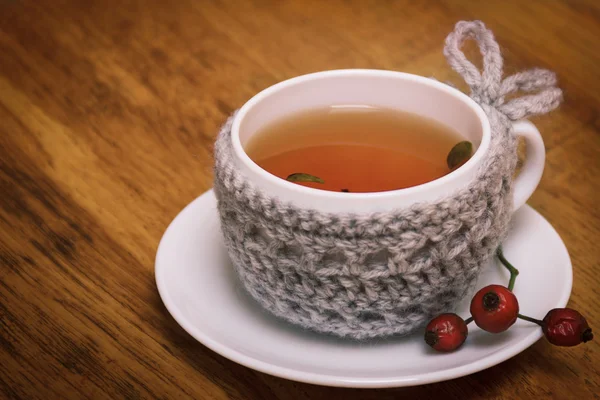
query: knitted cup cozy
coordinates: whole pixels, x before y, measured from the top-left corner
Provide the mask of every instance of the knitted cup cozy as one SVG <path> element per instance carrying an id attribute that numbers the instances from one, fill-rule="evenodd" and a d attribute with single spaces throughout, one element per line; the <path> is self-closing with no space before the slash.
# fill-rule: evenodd
<path id="1" fill-rule="evenodd" d="M 517 161 L 515 137 L 511 122 L 535 114 L 543 114 L 557 107 L 562 99 L 562 91 L 556 87 L 556 77 L 551 71 L 536 69 L 519 73 L 502 80 L 503 60 L 493 34 L 479 21 L 461 21 L 446 39 L 444 53 L 451 67 L 463 77 L 471 89 L 471 97 L 481 105 L 491 123 L 491 142 L 489 151 L 474 180 L 467 186 L 436 202 L 421 203 L 391 212 L 364 214 L 324 213 L 283 202 L 263 192 L 237 170 L 234 163 L 231 136 L 232 116 L 222 128 L 215 143 L 215 191 L 225 244 L 239 278 L 252 297 L 271 313 L 294 324 L 317 331 L 358 339 L 407 334 L 422 326 L 435 315 L 452 310 L 473 289 L 481 269 L 507 234 L 512 212 L 512 179 Z M 466 59 L 460 48 L 465 39 L 473 39 L 478 43 L 483 59 L 483 73 Z M 505 96 L 518 91 L 535 93 L 505 101 Z"/>

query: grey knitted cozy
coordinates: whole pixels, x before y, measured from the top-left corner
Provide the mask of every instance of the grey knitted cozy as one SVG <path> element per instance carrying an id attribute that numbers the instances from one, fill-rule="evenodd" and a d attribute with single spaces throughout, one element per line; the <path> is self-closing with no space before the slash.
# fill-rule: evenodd
<path id="1" fill-rule="evenodd" d="M 324 213 L 280 201 L 257 188 L 234 166 L 230 131 L 233 116 L 221 129 L 215 145 L 215 187 L 222 230 L 229 254 L 244 287 L 264 308 L 280 318 L 312 330 L 358 339 L 410 333 L 438 314 L 452 310 L 465 295 L 471 292 L 482 268 L 507 233 L 512 209 L 512 179 L 516 163 L 516 141 L 510 122 L 535 114 L 545 113 L 557 107 L 563 97 L 552 72 L 539 69 L 518 73 L 502 80 L 503 60 L 493 34 L 479 21 L 458 23 L 446 40 L 444 52 L 451 67 L 463 77 L 471 89 L 471 97 L 479 103 L 489 118 L 492 130 L 490 150 L 474 180 L 468 186 L 443 199 L 383 213 L 361 214 Z M 483 56 L 483 73 L 470 63 L 460 49 L 464 40 L 470 38 L 477 42 Z M 518 91 L 536 93 L 505 101 L 504 96 Z"/>

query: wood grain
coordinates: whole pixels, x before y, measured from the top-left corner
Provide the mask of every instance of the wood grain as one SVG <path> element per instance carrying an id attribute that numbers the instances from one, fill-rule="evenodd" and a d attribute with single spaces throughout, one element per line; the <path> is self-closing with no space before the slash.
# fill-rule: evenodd
<path id="1" fill-rule="evenodd" d="M 165 311 L 154 284 L 153 263 L 157 244 L 168 223 L 190 201 L 211 187 L 212 146 L 219 124 L 256 92 L 283 79 L 318 70 L 361 67 L 399 70 L 461 83 L 442 57 L 442 42 L 458 20 L 481 18 L 494 31 L 505 53 L 508 73 L 534 66 L 557 70 L 566 103 L 552 115 L 534 119 L 547 143 L 546 171 L 540 186 L 529 202 L 552 223 L 567 244 L 574 266 L 574 285 L 570 305 L 585 314 L 594 327 L 600 329 L 600 246 L 599 180 L 600 172 L 600 66 L 600 4 L 594 0 L 544 1 L 316 1 L 66 1 L 0 0 L 0 397 L 10 399 L 89 399 L 148 398 L 246 399 L 355 399 L 600 398 L 600 340 L 570 349 L 554 348 L 543 340 L 512 359 L 486 371 L 452 381 L 422 387 L 376 391 L 324 388 L 275 378 L 244 368 L 211 352 L 187 335 Z"/>

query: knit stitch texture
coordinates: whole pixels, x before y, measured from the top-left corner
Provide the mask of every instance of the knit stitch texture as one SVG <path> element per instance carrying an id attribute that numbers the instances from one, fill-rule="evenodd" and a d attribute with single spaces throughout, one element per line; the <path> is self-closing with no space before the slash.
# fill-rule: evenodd
<path id="1" fill-rule="evenodd" d="M 357 339 L 408 334 L 422 326 L 435 315 L 452 310 L 473 289 L 481 269 L 507 234 L 512 211 L 512 178 L 517 161 L 515 136 L 512 130 L 512 121 L 553 110 L 560 103 L 562 95 L 553 72 L 537 69 L 515 74 L 502 80 L 503 60 L 493 34 L 479 21 L 461 21 L 446 39 L 444 53 L 451 67 L 462 76 L 471 88 L 471 97 L 481 105 L 492 125 L 490 149 L 475 179 L 467 186 L 436 202 L 421 203 L 391 212 L 364 214 L 324 213 L 282 202 L 257 188 L 234 167 L 231 133 L 232 116 L 221 129 L 215 145 L 215 186 L 222 231 L 230 257 L 243 285 L 256 301 L 273 314 L 294 324 L 316 331 Z M 460 49 L 465 39 L 474 39 L 479 45 L 483 59 L 483 74 L 467 59 Z M 534 93 L 505 102 L 505 96 L 518 91 Z"/>

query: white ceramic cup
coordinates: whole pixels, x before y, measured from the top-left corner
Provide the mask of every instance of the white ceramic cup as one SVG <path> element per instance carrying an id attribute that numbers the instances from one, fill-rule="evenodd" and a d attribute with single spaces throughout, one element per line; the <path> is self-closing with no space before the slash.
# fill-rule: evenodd
<path id="1" fill-rule="evenodd" d="M 473 179 L 489 148 L 490 142 L 490 123 L 482 108 L 472 99 L 458 90 L 432 79 L 406 73 L 378 70 L 349 69 L 320 72 L 301 76 L 278 83 L 262 91 L 249 100 L 238 112 L 234 120 L 231 133 L 235 161 L 239 169 L 258 187 L 268 194 L 301 207 L 327 212 L 352 212 L 356 213 L 383 212 L 412 205 L 419 202 L 433 201 L 448 195 L 465 186 Z M 455 130 L 477 146 L 475 153 L 463 166 L 440 178 L 417 186 L 391 191 L 367 193 L 345 193 L 321 190 L 298 185 L 272 175 L 257 165 L 244 151 L 244 147 L 252 136 L 264 126 L 288 115 L 305 110 L 327 107 L 336 105 L 366 105 L 410 112 L 433 119 Z M 526 162 L 514 184 L 514 209 L 521 207 L 535 190 L 542 176 L 545 160 L 545 149 L 541 135 L 534 125 L 526 120 L 514 124 L 515 133 L 525 138 L 527 147 Z"/>

